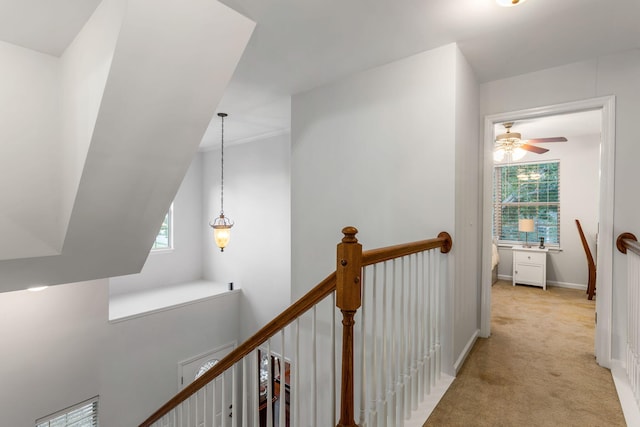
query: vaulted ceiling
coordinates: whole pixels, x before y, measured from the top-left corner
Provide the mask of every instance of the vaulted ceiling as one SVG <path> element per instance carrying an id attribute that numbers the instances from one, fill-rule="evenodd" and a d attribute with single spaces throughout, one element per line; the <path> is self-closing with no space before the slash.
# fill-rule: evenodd
<path id="1" fill-rule="evenodd" d="M 482 82 L 489 81 L 620 51 L 640 47 L 640 0 L 529 0 L 517 7 L 501 8 L 492 0 L 277 0 L 222 0 L 225 4 L 257 24 L 241 57 L 242 47 L 251 32 L 246 29 L 236 33 L 226 28 L 234 20 L 225 8 L 211 0 L 190 0 L 184 3 L 159 0 L 0 0 L 0 46 L 7 58 L 19 53 L 16 45 L 47 54 L 37 59 L 50 68 L 49 79 L 59 72 L 66 85 L 61 92 L 62 108 L 56 107 L 57 91 L 49 93 L 50 106 L 37 97 L 37 88 L 29 87 L 29 108 L 49 108 L 51 114 L 39 114 L 43 122 L 19 115 L 13 107 L 3 110 L 22 119 L 14 123 L 8 115 L 0 116 L 0 188 L 5 206 L 0 217 L 0 292 L 42 282 L 61 283 L 137 272 L 143 266 L 148 247 L 198 145 L 204 150 L 219 143 L 219 124 L 214 110 L 228 112 L 225 137 L 231 142 L 284 132 L 290 128 L 290 96 L 347 75 L 455 41 Z M 74 42 L 91 16 L 105 7 L 125 11 L 121 26 L 111 34 L 93 30 L 87 44 Z M 212 12 L 211 23 L 199 31 L 189 31 L 202 14 L 182 14 L 192 7 Z M 53 138 L 44 138 L 32 131 L 58 126 L 64 129 Z M 15 161 L 16 153 L 32 160 L 37 177 Z M 20 104 L 24 98 L 8 81 L 0 82 Z M 0 71 L 20 76 L 20 65 L 9 64 Z M 194 41 L 175 42 L 184 29 Z M 197 103 L 184 109 L 175 99 Z M 64 196 L 58 197 L 48 189 L 54 185 Z M 80 80 L 74 72 L 78 70 L 90 73 Z M 39 66 L 30 66 L 34 74 L 44 73 Z M 13 242 L 34 240 L 21 248 Z M 91 98 L 88 112 L 82 96 Z M 86 65 L 93 61 L 97 75 Z M 22 238 L 10 237 L 24 229 Z M 73 159 L 71 169 L 64 159 Z M 120 209 L 123 203 L 134 209 Z M 165 9 L 173 12 L 160 16 Z"/>
<path id="2" fill-rule="evenodd" d="M 479 81 L 484 82 L 590 58 L 616 51 L 640 47 L 640 2 L 636 0 L 528 0 L 517 7 L 505 8 L 497 6 L 494 0 L 351 0 L 347 2 L 335 0 L 221 0 L 225 4 L 258 23 L 253 35 L 219 107 L 230 115 L 225 135 L 229 142 L 281 132 L 290 128 L 289 96 L 346 75 L 449 43 L 456 42 L 475 71 Z M 100 0 L 0 0 L 0 39 L 56 55 L 61 53 Z M 205 148 L 219 144 L 219 122 L 214 119 L 200 146 Z"/>

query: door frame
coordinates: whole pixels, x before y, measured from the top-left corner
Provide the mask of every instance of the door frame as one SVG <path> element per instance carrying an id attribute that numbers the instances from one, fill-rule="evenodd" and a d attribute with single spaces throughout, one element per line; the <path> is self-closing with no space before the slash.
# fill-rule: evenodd
<path id="1" fill-rule="evenodd" d="M 601 120 L 600 184 L 599 193 L 599 223 L 597 260 L 598 270 L 596 285 L 597 290 L 596 309 L 595 355 L 598 365 L 611 368 L 612 311 L 613 251 L 614 236 L 613 232 L 615 157 L 615 96 L 605 96 L 578 101 L 496 114 L 484 116 L 484 160 L 483 164 L 482 243 L 481 301 L 480 336 L 490 337 L 491 309 L 491 275 L 492 209 L 493 163 L 494 125 L 507 121 L 514 121 L 589 110 L 598 110 L 602 111 Z"/>
<path id="2" fill-rule="evenodd" d="M 189 384 L 195 380 L 193 378 L 185 384 L 183 380 L 184 372 L 185 367 L 200 359 L 210 358 L 214 358 L 218 353 L 223 353 L 223 355 L 219 356 L 220 359 L 224 357 L 229 353 L 236 348 L 237 344 L 237 340 L 234 340 L 227 343 L 217 347 L 213 349 L 208 350 L 199 354 L 178 362 L 178 376 L 177 380 L 178 384 L 178 390 L 181 390 Z"/>

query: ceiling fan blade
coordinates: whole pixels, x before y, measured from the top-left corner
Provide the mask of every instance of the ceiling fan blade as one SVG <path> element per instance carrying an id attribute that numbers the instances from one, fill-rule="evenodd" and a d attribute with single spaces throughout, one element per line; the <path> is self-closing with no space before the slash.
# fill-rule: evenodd
<path id="1" fill-rule="evenodd" d="M 540 143 L 561 142 L 565 142 L 568 140 L 564 137 L 552 137 L 548 138 L 540 138 L 530 139 L 526 141 L 529 143 Z"/>
<path id="2" fill-rule="evenodd" d="M 528 151 L 538 154 L 542 154 L 547 152 L 549 151 L 548 149 L 532 145 L 526 144 L 524 144 L 519 147 L 521 148 Z"/>

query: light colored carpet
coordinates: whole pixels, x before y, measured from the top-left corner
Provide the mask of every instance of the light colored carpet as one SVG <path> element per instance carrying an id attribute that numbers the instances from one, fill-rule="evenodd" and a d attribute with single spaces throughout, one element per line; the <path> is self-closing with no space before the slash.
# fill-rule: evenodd
<path id="1" fill-rule="evenodd" d="M 427 421 L 425 426 L 624 426 L 625 422 L 610 371 L 597 365 L 594 356 L 594 323 L 595 301 L 588 301 L 584 291 L 551 287 L 544 291 L 539 288 L 518 285 L 514 287 L 508 282 L 499 281 L 492 287 L 492 336 L 487 339 L 478 339 L 455 380 Z"/>

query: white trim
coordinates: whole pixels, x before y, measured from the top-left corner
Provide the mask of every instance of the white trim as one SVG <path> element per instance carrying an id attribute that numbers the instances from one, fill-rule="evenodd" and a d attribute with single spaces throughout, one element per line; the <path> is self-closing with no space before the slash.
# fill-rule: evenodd
<path id="1" fill-rule="evenodd" d="M 555 287 L 571 289 L 581 290 L 586 292 L 587 288 L 587 284 L 582 284 L 566 282 L 551 281 L 547 280 L 547 286 L 551 286 Z"/>
<path id="2" fill-rule="evenodd" d="M 614 360 L 611 364 L 611 372 L 626 422 L 627 426 L 640 426 L 640 409 L 636 401 L 627 376 L 625 368 L 620 361 Z"/>
<path id="3" fill-rule="evenodd" d="M 411 412 L 411 417 L 404 421 L 404 427 L 421 427 L 424 425 L 425 421 L 431 414 L 454 380 L 456 378 L 443 373 L 442 373 L 441 378 L 431 390 L 430 394 L 424 397 L 424 402 L 419 404 L 417 409 Z"/>
<path id="4" fill-rule="evenodd" d="M 200 359 L 207 357 L 212 357 L 217 353 L 227 350 L 227 354 L 236 348 L 237 344 L 237 340 L 234 340 L 213 349 L 203 352 L 188 359 L 183 360 L 178 363 L 178 389 L 181 390 L 186 386 L 183 383 L 182 378 L 184 375 L 184 367 Z"/>
<path id="5" fill-rule="evenodd" d="M 241 289 L 237 288 L 233 290 L 224 291 L 220 293 L 179 303 L 168 306 L 158 308 L 140 312 L 138 313 L 115 318 L 107 320 L 109 324 L 117 323 L 147 316 L 188 306 L 215 299 L 225 297 L 232 294 L 241 292 Z"/>
<path id="6" fill-rule="evenodd" d="M 566 282 L 551 281 L 547 280 L 547 286 L 551 286 L 555 287 L 580 290 L 587 291 L 587 284 L 582 284 Z M 500 280 L 512 282 L 513 279 L 512 276 L 506 275 L 498 275 L 498 279 Z"/>
<path id="7" fill-rule="evenodd" d="M 459 357 L 454 364 L 454 368 L 456 375 L 463 364 L 476 341 L 479 335 L 479 330 L 476 330 L 471 337 L 464 348 Z"/>
<path id="8" fill-rule="evenodd" d="M 611 367 L 612 284 L 613 232 L 615 128 L 615 96 L 607 96 L 584 100 L 484 116 L 483 208 L 482 273 L 480 337 L 490 336 L 491 304 L 491 245 L 492 241 L 491 222 L 492 201 L 490 195 L 492 191 L 493 151 L 494 125 L 506 121 L 521 120 L 581 111 L 595 110 L 599 109 L 602 113 L 602 136 L 600 166 L 600 193 L 598 251 L 597 266 L 598 264 L 596 311 L 598 315 L 598 323 L 596 327 L 595 350 L 596 360 L 601 366 Z"/>

